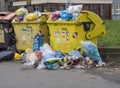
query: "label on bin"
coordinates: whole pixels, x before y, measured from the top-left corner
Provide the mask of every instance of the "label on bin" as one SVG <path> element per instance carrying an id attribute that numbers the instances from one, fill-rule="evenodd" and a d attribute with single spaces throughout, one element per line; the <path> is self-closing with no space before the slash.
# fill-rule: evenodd
<path id="1" fill-rule="evenodd" d="M 4 30 L 0 30 L 0 43 L 4 43 L 5 42 L 4 35 Z"/>
<path id="2" fill-rule="evenodd" d="M 60 38 L 57 38 L 55 39 L 56 43 L 60 43 Z"/>
<path id="3" fill-rule="evenodd" d="M 60 32 L 59 31 L 55 31 L 54 34 L 56 36 L 60 36 Z"/>
<path id="4" fill-rule="evenodd" d="M 26 36 L 22 36 L 21 40 L 24 41 L 26 41 Z"/>
<path id="5" fill-rule="evenodd" d="M 78 33 L 77 32 L 73 32 L 73 36 L 72 34 L 73 38 L 77 38 L 78 37 Z"/>

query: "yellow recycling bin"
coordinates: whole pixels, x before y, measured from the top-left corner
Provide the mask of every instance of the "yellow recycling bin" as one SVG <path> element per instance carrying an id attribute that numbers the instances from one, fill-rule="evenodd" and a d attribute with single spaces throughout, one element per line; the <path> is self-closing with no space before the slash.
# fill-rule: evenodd
<path id="1" fill-rule="evenodd" d="M 12 24 L 14 28 L 16 36 L 17 42 L 16 43 L 16 47 L 17 51 L 22 51 L 28 48 L 32 48 L 33 46 L 34 38 L 38 31 L 42 31 L 41 32 L 44 36 L 44 42 L 49 43 L 48 34 L 48 28 L 46 22 L 47 19 L 48 21 L 49 15 L 46 13 L 44 13 L 44 15 L 43 13 L 40 19 L 41 20 L 31 21 L 25 21 L 17 22 L 13 21 Z"/>
<path id="2" fill-rule="evenodd" d="M 89 40 L 93 42 L 93 43 L 97 45 L 97 36 L 101 34 L 104 35 L 105 33 L 105 27 L 103 22 L 99 16 L 93 12 L 89 11 L 81 11 L 81 12 L 78 18 L 74 21 L 55 21 L 49 20 L 48 19 L 47 24 L 49 28 L 50 36 L 50 44 L 53 49 L 53 50 L 57 51 L 60 50 L 64 53 L 68 53 L 72 50 L 76 49 L 77 47 L 81 47 L 80 45 L 80 41 L 84 41 Z"/>

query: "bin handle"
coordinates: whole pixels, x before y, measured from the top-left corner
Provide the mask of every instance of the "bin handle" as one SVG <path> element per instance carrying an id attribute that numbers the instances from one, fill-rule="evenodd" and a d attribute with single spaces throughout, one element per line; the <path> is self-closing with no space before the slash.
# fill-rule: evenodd
<path id="1" fill-rule="evenodd" d="M 39 23 L 41 24 L 39 25 L 43 25 L 47 23 L 43 21 Z"/>
<path id="2" fill-rule="evenodd" d="M 93 31 L 86 33 L 86 36 L 85 34 L 86 39 L 91 39 L 96 37 L 101 34 L 104 36 L 105 34 L 105 30 L 104 23 L 100 24 L 96 26 L 95 27 Z"/>
<path id="3" fill-rule="evenodd" d="M 91 23 L 92 21 L 95 26 L 92 31 L 86 33 L 86 39 L 91 39 L 96 37 L 101 34 L 104 36 L 105 34 L 105 27 L 103 22 L 101 18 L 96 14 L 92 12 L 88 11 L 82 11 L 83 13 L 87 13 L 87 19 L 88 17 L 90 21 L 91 19 Z"/>
<path id="4" fill-rule="evenodd" d="M 76 25 L 77 26 L 81 26 L 83 24 L 81 22 L 77 22 Z"/>

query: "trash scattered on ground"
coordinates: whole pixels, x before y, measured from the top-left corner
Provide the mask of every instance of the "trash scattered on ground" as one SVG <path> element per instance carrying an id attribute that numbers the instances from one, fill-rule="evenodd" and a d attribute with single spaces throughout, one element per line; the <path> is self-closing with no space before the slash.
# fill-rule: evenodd
<path id="1" fill-rule="evenodd" d="M 44 43 L 44 39 L 41 31 L 38 30 L 38 33 L 34 36 L 29 36 L 31 34 L 27 34 L 27 35 L 34 40 L 32 48 L 28 48 L 22 53 L 21 54 L 15 53 L 14 60 L 21 60 L 23 64 L 23 66 L 27 67 L 31 67 L 37 69 L 44 69 L 55 70 L 59 69 L 63 70 L 63 69 L 67 70 L 74 69 L 82 69 L 96 67 L 100 67 L 105 66 L 105 62 L 103 62 L 96 46 L 93 42 L 89 41 L 82 41 L 80 44 L 80 45 L 83 49 L 83 52 L 79 52 L 81 51 L 76 49 L 70 51 L 69 53 L 64 53 L 61 51 L 54 51 L 51 46 L 47 43 Z M 82 9 L 82 5 L 78 5 L 74 6 L 71 6 L 65 10 L 63 11 L 59 11 L 53 12 L 48 20 L 53 20 L 58 21 L 56 20 L 65 21 L 75 21 L 80 14 L 80 13 Z M 17 23 L 24 21 L 32 21 L 39 20 L 41 16 L 42 17 L 40 12 L 38 11 L 33 12 L 35 13 L 28 13 L 27 9 L 25 8 L 20 8 L 14 13 L 16 13 L 16 17 L 14 18 L 13 22 L 19 22 Z M 57 37 L 62 33 L 62 39 L 64 42 L 68 42 L 69 37 L 68 34 L 72 34 L 65 28 L 62 28 L 63 32 L 59 33 L 61 32 L 56 32 L 56 34 L 55 34 Z M 32 28 L 28 26 L 27 27 L 31 29 L 30 30 L 26 30 L 26 27 L 22 29 L 22 33 L 24 33 L 28 31 L 32 34 L 34 34 Z M 77 38 L 79 34 L 75 31 L 72 35 L 73 38 Z M 21 41 L 26 41 L 27 37 L 23 36 L 22 37 Z M 87 29 L 90 29 L 90 22 L 86 22 L 89 24 L 87 26 L 86 24 Z M 58 38 L 56 38 L 56 42 L 59 42 L 62 41 Z M 79 40 L 77 45 L 75 45 L 75 48 L 79 46 L 79 45 Z M 88 31 L 85 27 L 85 31 L 87 32 Z M 40 23 L 43 24 L 45 23 Z M 74 45 L 74 40 L 73 43 Z M 81 25 L 80 23 L 79 25 Z M 71 44 L 70 42 L 69 44 Z M 67 45 L 66 43 L 65 45 Z"/>
<path id="2" fill-rule="evenodd" d="M 75 69 L 82 69 L 96 67 L 100 67 L 105 66 L 105 64 L 102 60 L 97 49 L 96 45 L 89 41 L 82 42 L 83 45 L 82 45 L 85 51 L 82 53 L 76 50 L 73 50 L 67 54 L 65 54 L 60 51 L 56 51 L 52 50 L 52 49 L 49 44 L 45 43 L 44 43 L 42 47 L 39 48 L 39 50 L 35 50 L 35 51 L 32 49 L 26 49 L 24 53 L 23 54 L 22 61 L 24 66 L 28 66 L 29 68 L 29 66 L 37 69 L 44 69 L 55 70 L 59 69 L 63 70 L 61 69 L 69 70 L 74 68 Z M 88 46 L 89 48 L 87 51 Z"/>
<path id="3" fill-rule="evenodd" d="M 81 44 L 84 50 L 86 56 L 90 57 L 92 60 L 93 58 L 92 62 L 93 60 L 95 64 L 96 62 L 96 67 L 100 67 L 99 66 L 101 67 L 102 65 L 106 65 L 105 64 L 102 60 L 97 48 L 95 44 L 90 41 L 84 41 L 86 42 L 81 41 Z M 88 58 L 88 60 L 89 60 L 89 59 Z"/>

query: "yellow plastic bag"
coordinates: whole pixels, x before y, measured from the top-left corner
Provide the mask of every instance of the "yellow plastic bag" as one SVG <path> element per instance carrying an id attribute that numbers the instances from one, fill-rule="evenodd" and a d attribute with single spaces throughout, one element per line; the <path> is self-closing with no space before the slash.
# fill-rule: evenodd
<path id="1" fill-rule="evenodd" d="M 37 20 L 38 16 L 36 13 L 31 13 L 26 16 L 26 21 L 32 21 Z"/>
<path id="2" fill-rule="evenodd" d="M 18 61 L 21 60 L 22 60 L 23 53 L 21 54 L 15 53 L 14 60 Z"/>
<path id="3" fill-rule="evenodd" d="M 15 11 L 15 12 L 17 16 L 22 16 L 28 14 L 28 12 L 26 8 L 20 8 Z"/>

